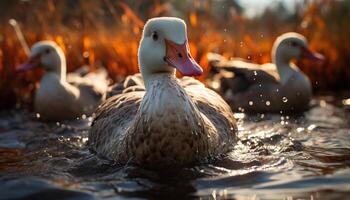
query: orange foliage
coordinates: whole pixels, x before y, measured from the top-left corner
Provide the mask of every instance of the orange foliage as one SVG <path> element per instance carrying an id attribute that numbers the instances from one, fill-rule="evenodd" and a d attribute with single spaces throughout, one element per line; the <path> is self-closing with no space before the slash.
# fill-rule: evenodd
<path id="1" fill-rule="evenodd" d="M 195 12 L 191 12 L 189 17 L 190 21 L 190 24 L 194 27 L 198 26 L 197 25 L 197 16 Z"/>
<path id="2" fill-rule="evenodd" d="M 83 65 L 106 67 L 111 78 L 115 81 L 119 81 L 127 75 L 138 72 L 137 54 L 139 41 L 141 36 L 145 18 L 165 15 L 172 12 L 172 6 L 161 1 L 154 1 L 154 5 L 150 7 L 146 17 L 142 17 L 124 2 L 117 3 L 107 0 L 102 1 L 107 8 L 112 18 L 105 22 L 104 11 L 93 1 L 85 1 L 71 14 L 75 16 L 72 20 L 65 20 L 63 15 L 66 1 L 62 3 L 55 3 L 51 0 L 46 0 L 47 4 L 30 1 L 15 9 L 17 14 L 22 17 L 19 21 L 29 45 L 41 40 L 47 39 L 56 41 L 66 54 L 68 71 L 72 71 Z M 213 4 L 210 0 L 204 2 L 195 0 L 193 4 L 193 9 L 187 11 L 188 31 L 191 53 L 204 69 L 204 75 L 198 78 L 203 82 L 210 71 L 206 57 L 207 52 L 215 52 L 223 54 L 226 58 L 240 57 L 260 63 L 271 62 L 270 52 L 274 39 L 280 34 L 287 31 L 295 31 L 303 33 L 309 40 L 311 48 L 325 54 L 328 60 L 325 66 L 314 67 L 311 63 L 303 62 L 301 67 L 311 78 L 314 83 L 318 83 L 315 87 L 326 88 L 337 87 L 336 83 L 340 74 L 344 77 L 350 78 L 350 70 L 344 70 L 344 63 L 339 62 L 340 56 L 344 56 L 330 38 L 329 28 L 320 13 L 323 8 L 332 5 L 333 0 L 318 1 L 308 4 L 304 12 L 300 14 L 301 23 L 297 26 L 290 25 L 280 22 L 267 21 L 262 29 L 257 28 L 257 22 L 235 12 L 231 9 L 225 14 L 225 18 L 214 18 L 209 12 Z M 5 21 L 0 29 L 0 107 L 6 107 L 19 103 L 30 103 L 37 83 L 42 72 L 30 72 L 23 74 L 16 74 L 15 69 L 18 65 L 26 60 L 26 56 L 19 43 L 12 29 Z M 26 14 L 19 14 L 25 10 L 32 10 Z M 350 45 L 346 47 L 347 53 L 350 53 Z M 43 13 L 44 8 L 47 12 Z M 272 19 L 277 21 L 276 17 Z"/>

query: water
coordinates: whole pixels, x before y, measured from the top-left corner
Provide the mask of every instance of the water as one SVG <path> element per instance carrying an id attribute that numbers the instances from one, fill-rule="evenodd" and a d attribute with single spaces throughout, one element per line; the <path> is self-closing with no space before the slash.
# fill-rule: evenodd
<path id="1" fill-rule="evenodd" d="M 162 171 L 152 171 L 129 165 L 125 166 L 117 166 L 109 161 L 98 159 L 86 148 L 87 132 L 91 119 L 80 120 L 75 122 L 55 123 L 42 123 L 36 119 L 35 114 L 31 114 L 22 110 L 4 111 L 0 113 L 0 199 L 169 199 L 329 199 L 350 199 L 350 107 L 338 101 L 334 101 L 328 97 L 320 97 L 313 100 L 313 107 L 302 115 L 294 116 L 271 114 L 246 115 L 241 113 L 236 114 L 239 124 L 239 136 L 240 140 L 233 151 L 226 157 L 211 163 L 202 163 L 197 166 L 179 169 L 170 169 Z"/>

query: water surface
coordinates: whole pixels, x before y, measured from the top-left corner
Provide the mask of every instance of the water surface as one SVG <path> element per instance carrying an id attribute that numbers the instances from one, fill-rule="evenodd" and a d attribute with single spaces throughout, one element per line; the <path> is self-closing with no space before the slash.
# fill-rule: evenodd
<path id="1" fill-rule="evenodd" d="M 349 105 L 330 97 L 318 97 L 313 100 L 311 109 L 303 114 L 294 116 L 279 114 L 266 114 L 248 115 L 241 113 L 236 114 L 239 125 L 239 141 L 232 152 L 225 157 L 212 163 L 202 163 L 197 166 L 179 169 L 169 169 L 162 171 L 152 171 L 129 165 L 123 166 L 118 166 L 108 161 L 97 158 L 86 148 L 88 129 L 91 119 L 80 119 L 74 122 L 54 123 L 44 123 L 39 121 L 35 115 L 23 110 L 1 111 L 0 117 L 0 199 L 161 199 L 317 199 L 345 199 L 350 198 L 350 113 Z"/>

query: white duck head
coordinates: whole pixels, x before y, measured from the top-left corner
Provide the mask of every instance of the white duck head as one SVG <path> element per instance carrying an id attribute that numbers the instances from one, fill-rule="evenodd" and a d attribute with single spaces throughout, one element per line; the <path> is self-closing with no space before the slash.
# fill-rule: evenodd
<path id="1" fill-rule="evenodd" d="M 320 54 L 313 52 L 309 49 L 307 41 L 305 37 L 300 34 L 293 32 L 288 32 L 278 37 L 274 43 L 272 53 L 272 58 L 274 62 L 274 63 L 287 64 L 293 59 L 297 59 L 298 60 L 304 58 L 310 59 L 316 61 L 323 61 L 324 57 Z"/>
<path id="2" fill-rule="evenodd" d="M 40 67 L 46 71 L 47 72 L 53 73 L 58 76 L 62 79 L 65 79 L 66 73 L 66 63 L 64 54 L 62 50 L 55 42 L 51 41 L 41 41 L 34 44 L 31 50 L 31 53 L 27 61 L 21 65 L 18 69 L 18 71 L 25 71 L 36 68 L 36 67 Z"/>
<path id="3" fill-rule="evenodd" d="M 202 74 L 203 72 L 202 68 L 198 65 L 191 55 L 189 49 L 188 41 L 186 33 L 186 25 L 183 20 L 171 17 L 162 17 L 158 18 L 154 18 L 148 21 L 145 25 L 142 38 L 139 47 L 138 57 L 139 59 L 140 71 L 146 83 L 148 78 L 153 74 L 164 73 L 175 74 L 176 69 L 179 70 L 182 75 L 189 76 L 197 76 Z"/>

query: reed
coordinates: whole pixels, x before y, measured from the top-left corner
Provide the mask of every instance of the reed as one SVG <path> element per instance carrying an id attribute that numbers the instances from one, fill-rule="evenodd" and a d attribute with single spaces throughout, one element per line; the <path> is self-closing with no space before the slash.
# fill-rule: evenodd
<path id="1" fill-rule="evenodd" d="M 327 62 L 322 66 L 316 66 L 312 63 L 304 61 L 298 66 L 310 77 L 316 90 L 350 89 L 350 69 L 347 65 L 350 61 L 350 43 L 348 37 L 350 33 L 350 28 L 347 21 L 350 17 L 350 1 L 318 0 L 306 1 L 298 5 L 296 12 L 288 15 L 281 11 L 282 7 L 266 10 L 261 16 L 254 18 L 247 18 L 242 13 L 242 8 L 230 1 L 170 1 L 154 0 L 138 1 L 134 0 L 126 1 L 114 1 L 110 0 L 98 1 L 67 1 L 44 0 L 42 1 L 0 1 L 0 108 L 8 108 L 23 105 L 31 105 L 33 93 L 42 74 L 40 70 L 20 74 L 16 73 L 16 67 L 26 60 L 27 56 L 13 28 L 8 22 L 12 18 L 16 19 L 26 41 L 30 46 L 40 40 L 54 40 L 62 47 L 67 57 L 68 71 L 72 71 L 83 65 L 90 65 L 92 70 L 98 66 L 106 67 L 113 81 L 119 81 L 127 75 L 138 72 L 137 55 L 138 44 L 144 22 L 150 17 L 174 15 L 179 16 L 187 21 L 191 52 L 194 57 L 204 69 L 205 73 L 199 79 L 204 81 L 210 69 L 205 55 L 209 52 L 221 53 L 228 58 L 235 57 L 242 57 L 259 63 L 270 62 L 270 52 L 274 39 L 280 34 L 287 31 L 296 31 L 302 33 L 309 39 L 311 48 L 316 51 L 323 53 L 327 58 Z"/>

